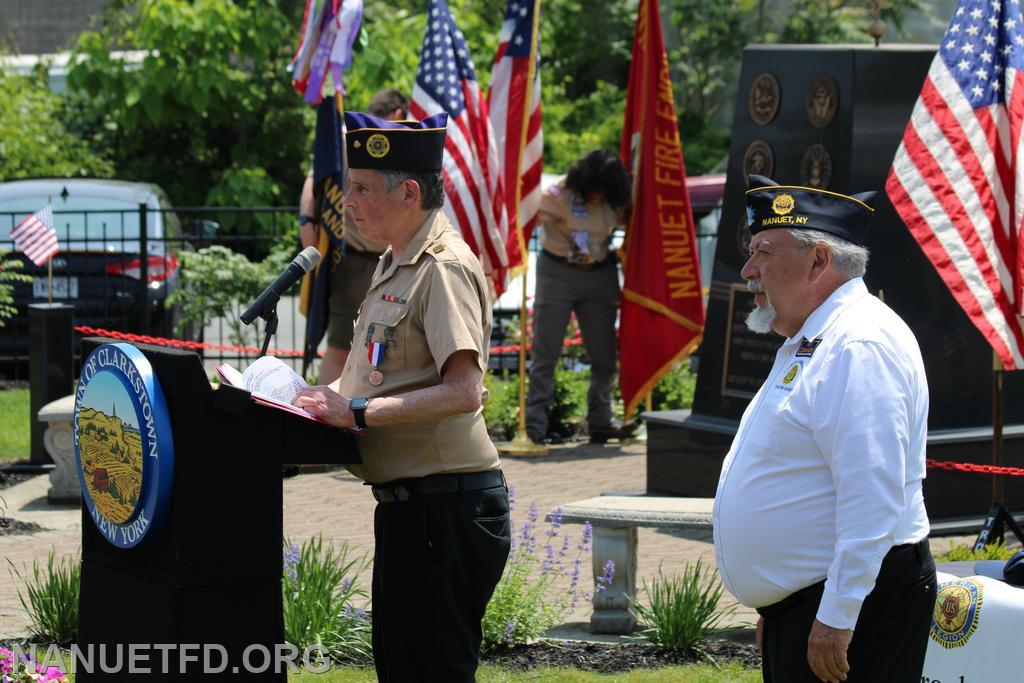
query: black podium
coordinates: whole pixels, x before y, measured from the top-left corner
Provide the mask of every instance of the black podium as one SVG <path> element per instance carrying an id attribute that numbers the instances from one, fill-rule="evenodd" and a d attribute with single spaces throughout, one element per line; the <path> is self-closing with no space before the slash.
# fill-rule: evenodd
<path id="1" fill-rule="evenodd" d="M 94 655 L 92 673 L 79 669 L 76 680 L 189 680 L 202 676 L 202 653 L 181 672 L 178 650 L 169 650 L 169 671 L 161 674 L 161 653 L 157 644 L 217 644 L 226 652 L 227 661 L 217 652 L 212 663 L 234 678 L 286 681 L 286 673 L 247 673 L 246 662 L 259 668 L 264 658 L 255 655 L 243 661 L 247 649 L 256 646 L 273 655 L 276 645 L 284 642 L 282 603 L 283 522 L 282 463 L 344 464 L 361 462 L 355 437 L 347 432 L 253 402 L 247 392 L 226 385 L 213 389 L 196 353 L 140 344 L 136 346 L 150 362 L 164 393 L 173 430 L 174 476 L 170 510 L 161 531 L 134 548 L 121 549 L 108 542 L 85 510 L 82 522 L 82 565 L 78 642 L 81 652 L 106 644 L 109 664 L 114 662 L 112 647 L 120 647 L 124 659 L 118 673 L 102 672 Z M 131 673 L 127 656 L 132 643 L 150 658 L 142 663 L 151 673 Z M 113 340 L 83 339 L 83 358 L 97 346 Z"/>

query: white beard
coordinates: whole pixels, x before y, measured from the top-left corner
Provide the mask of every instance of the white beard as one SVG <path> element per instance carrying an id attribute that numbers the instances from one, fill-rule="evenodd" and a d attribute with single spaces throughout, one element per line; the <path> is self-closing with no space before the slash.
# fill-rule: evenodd
<path id="1" fill-rule="evenodd" d="M 745 321 L 747 328 L 756 333 L 765 334 L 773 331 L 772 326 L 777 316 L 777 311 L 768 299 L 766 294 L 766 304 L 764 307 L 757 305 L 748 315 Z M 764 293 L 764 286 L 758 281 L 748 281 L 747 286 L 749 290 L 755 293 Z"/>

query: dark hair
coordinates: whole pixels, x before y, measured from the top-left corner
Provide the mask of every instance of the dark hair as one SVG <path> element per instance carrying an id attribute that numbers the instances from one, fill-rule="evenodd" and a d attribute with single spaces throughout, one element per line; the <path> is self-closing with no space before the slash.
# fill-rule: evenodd
<path id="1" fill-rule="evenodd" d="M 405 180 L 413 180 L 419 185 L 421 192 L 421 209 L 428 210 L 441 208 L 444 204 L 444 185 L 441 171 L 418 171 L 380 170 L 379 172 L 383 178 L 388 192 L 392 191 Z"/>
<path id="2" fill-rule="evenodd" d="M 390 88 L 378 91 L 371 99 L 366 108 L 366 113 L 379 118 L 385 118 L 397 109 L 402 110 L 402 119 L 408 115 L 408 102 L 406 97 L 396 89 Z"/>
<path id="3" fill-rule="evenodd" d="M 628 172 L 617 155 L 603 150 L 595 150 L 576 160 L 568 170 L 565 181 L 565 187 L 587 202 L 596 192 L 602 194 L 605 202 L 614 209 L 623 209 L 630 203 L 631 190 Z"/>

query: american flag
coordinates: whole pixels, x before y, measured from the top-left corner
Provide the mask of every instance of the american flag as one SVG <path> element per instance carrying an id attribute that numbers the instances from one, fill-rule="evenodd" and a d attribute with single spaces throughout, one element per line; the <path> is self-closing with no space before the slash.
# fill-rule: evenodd
<path id="1" fill-rule="evenodd" d="M 957 8 L 923 86 L 886 183 L 887 192 L 900 215 L 956 299 L 999 356 L 1006 370 L 1024 368 L 1024 333 L 1021 316 L 1024 255 L 1018 245 L 1024 212 L 1024 168 L 1021 153 L 1024 106 L 1024 39 L 1020 0 L 964 0 Z"/>
<path id="2" fill-rule="evenodd" d="M 494 284 L 497 293 L 504 291 L 506 272 L 509 266 L 506 249 L 509 233 L 498 148 L 467 44 L 444 0 L 430 0 L 428 6 L 428 22 L 410 106 L 411 113 L 418 119 L 441 112 L 450 114 L 443 165 L 447 215 L 480 260 L 485 272 Z"/>
<path id="3" fill-rule="evenodd" d="M 52 208 L 48 205 L 21 221 L 12 231 L 10 235 L 15 244 L 15 248 L 23 252 L 37 266 L 45 265 L 53 255 L 59 252 L 59 246 L 56 232 L 53 226 Z"/>
<path id="4" fill-rule="evenodd" d="M 487 97 L 490 116 L 498 148 L 504 155 L 503 177 L 506 193 L 506 210 L 515 238 L 508 241 L 509 264 L 513 267 L 522 264 L 528 241 L 537 221 L 542 191 L 541 184 L 543 145 L 541 122 L 541 88 L 537 45 L 538 37 L 537 24 L 540 0 L 509 0 L 501 32 Z"/>

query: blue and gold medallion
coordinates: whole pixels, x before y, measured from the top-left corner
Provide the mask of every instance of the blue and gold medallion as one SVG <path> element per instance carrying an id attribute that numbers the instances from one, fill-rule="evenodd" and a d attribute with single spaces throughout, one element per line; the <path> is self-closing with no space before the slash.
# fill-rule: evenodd
<path id="1" fill-rule="evenodd" d="M 965 645 L 977 628 L 980 618 L 983 594 L 983 584 L 975 579 L 968 578 L 939 583 L 930 634 L 931 638 L 946 649 L 958 648 Z"/>
<path id="2" fill-rule="evenodd" d="M 170 505 L 174 467 L 171 422 L 162 390 L 149 362 L 140 351 L 127 343 L 100 345 L 84 360 L 76 393 L 74 420 L 74 447 L 84 504 L 98 529 L 110 543 L 120 548 L 130 548 L 139 544 L 150 534 L 156 535 L 164 522 Z"/>

